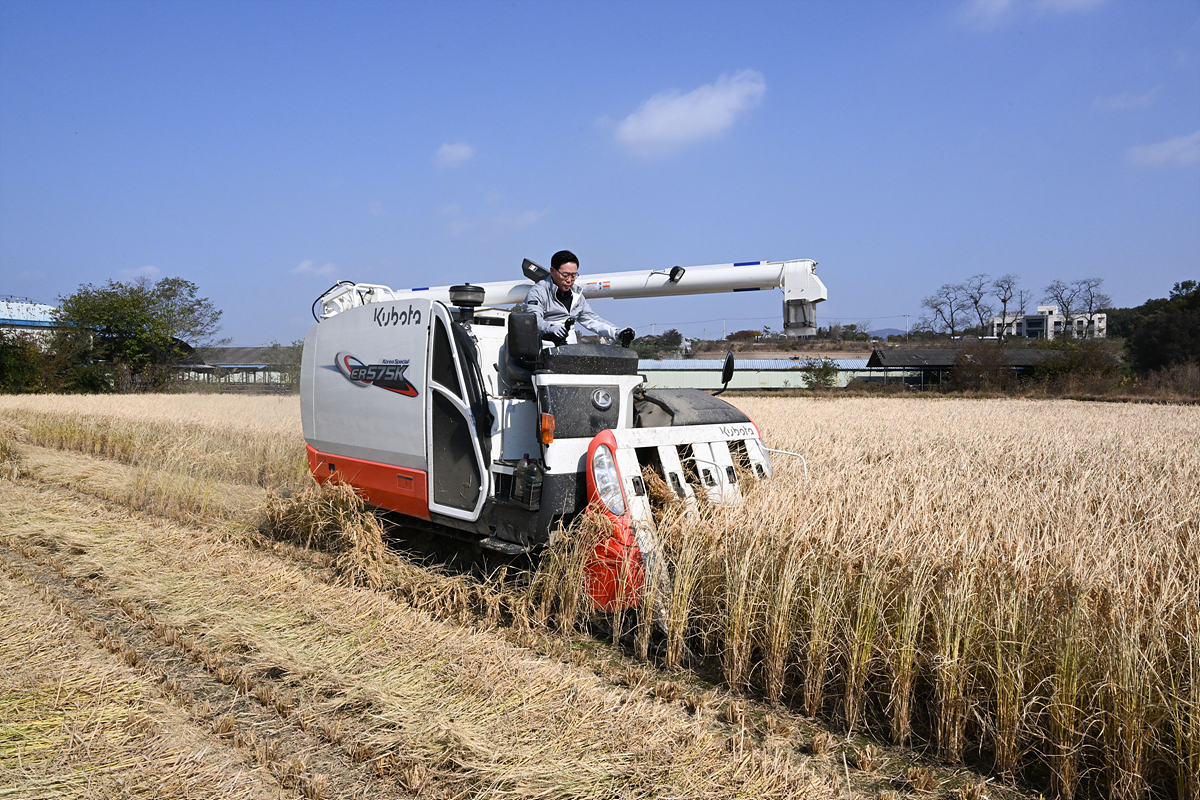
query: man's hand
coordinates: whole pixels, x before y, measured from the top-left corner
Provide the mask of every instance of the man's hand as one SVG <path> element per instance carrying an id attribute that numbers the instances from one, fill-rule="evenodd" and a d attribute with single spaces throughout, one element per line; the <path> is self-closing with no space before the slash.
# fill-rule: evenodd
<path id="1" fill-rule="evenodd" d="M 619 340 L 622 347 L 627 348 L 629 347 L 635 337 L 635 331 L 631 328 L 627 327 L 619 333 Z"/>
<path id="2" fill-rule="evenodd" d="M 558 346 L 563 346 L 566 342 L 567 335 L 570 329 L 569 320 L 565 323 L 553 323 L 542 337 L 550 340 Z"/>

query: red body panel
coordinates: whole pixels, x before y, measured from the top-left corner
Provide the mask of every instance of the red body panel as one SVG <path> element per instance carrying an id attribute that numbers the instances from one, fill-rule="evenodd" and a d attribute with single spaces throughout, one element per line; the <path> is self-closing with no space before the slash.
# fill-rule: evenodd
<path id="1" fill-rule="evenodd" d="M 332 480 L 348 484 L 358 489 L 367 502 L 377 507 L 426 520 L 430 519 L 427 488 L 427 472 L 343 456 L 338 456 L 322 453 L 306 445 L 308 461 L 315 480 L 320 484 Z"/>
<path id="2" fill-rule="evenodd" d="M 642 592 L 644 577 L 641 553 L 632 530 L 632 522 L 628 509 L 624 515 L 615 515 L 605 507 L 598 494 L 592 469 L 592 459 L 598 445 L 606 445 L 612 453 L 616 453 L 616 442 L 611 431 L 606 430 L 595 436 L 589 445 L 586 458 L 587 492 L 589 504 L 588 513 L 604 514 L 611 523 L 612 536 L 598 543 L 585 567 L 586 589 L 596 609 L 608 612 L 636 607 Z"/>

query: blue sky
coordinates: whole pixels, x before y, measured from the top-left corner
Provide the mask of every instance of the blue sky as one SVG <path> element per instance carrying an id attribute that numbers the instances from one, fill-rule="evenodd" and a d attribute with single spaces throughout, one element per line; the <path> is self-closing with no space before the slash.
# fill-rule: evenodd
<path id="1" fill-rule="evenodd" d="M 303 337 L 314 297 L 339 278 L 404 287 L 516 278 L 524 256 L 545 264 L 562 247 L 579 253 L 583 273 L 758 260 L 813 258 L 831 298 L 817 308 L 821 324 L 860 322 L 899 329 L 937 286 L 978 273 L 1016 273 L 1039 298 L 1050 281 L 1098 276 L 1118 306 L 1166 295 L 1175 281 L 1200 277 L 1200 0 L 946 0 L 939 2 L 90 2 L 0 1 L 0 292 L 51 302 L 87 283 L 173 275 L 193 281 L 224 310 L 222 334 L 243 346 Z M 641 332 L 675 326 L 690 336 L 781 324 L 781 293 L 596 302 L 598 313 Z"/>

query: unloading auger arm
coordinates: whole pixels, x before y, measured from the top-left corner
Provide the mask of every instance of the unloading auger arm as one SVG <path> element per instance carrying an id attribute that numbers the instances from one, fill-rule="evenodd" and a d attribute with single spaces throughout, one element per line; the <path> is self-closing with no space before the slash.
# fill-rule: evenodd
<path id="1" fill-rule="evenodd" d="M 815 273 L 816 261 L 804 259 L 788 261 L 765 261 L 669 268 L 665 270 L 644 270 L 584 275 L 577 285 L 587 298 L 634 298 L 783 289 L 784 333 L 795 337 L 816 334 L 815 305 L 827 299 L 827 289 Z M 318 322 L 351 308 L 372 303 L 420 298 L 450 303 L 451 286 L 423 287 L 395 290 L 383 285 L 343 281 L 331 288 L 314 303 L 313 312 Z M 545 274 L 545 269 L 526 261 L 526 279 L 473 284 L 484 292 L 483 306 L 506 306 L 523 302 L 535 276 Z"/>

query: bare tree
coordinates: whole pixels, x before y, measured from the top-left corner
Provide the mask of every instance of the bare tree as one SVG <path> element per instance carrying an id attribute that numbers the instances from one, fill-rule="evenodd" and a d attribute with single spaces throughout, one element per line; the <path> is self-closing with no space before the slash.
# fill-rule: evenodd
<path id="1" fill-rule="evenodd" d="M 1058 308 L 1058 312 L 1064 319 L 1064 335 L 1069 330 L 1073 336 L 1073 327 L 1071 323 L 1071 317 L 1075 310 L 1079 291 L 1078 282 L 1069 285 L 1060 280 L 1057 280 L 1045 287 L 1043 302 L 1053 302 Z"/>
<path id="2" fill-rule="evenodd" d="M 992 293 L 1000 303 L 1000 311 L 1001 323 L 999 335 L 1001 340 L 1005 339 L 1008 323 L 1008 307 L 1018 292 L 1017 287 L 1019 276 L 1010 273 L 993 280 L 991 284 Z"/>
<path id="3" fill-rule="evenodd" d="M 935 293 L 922 300 L 922 307 L 929 309 L 931 315 L 921 321 L 931 330 L 938 333 L 947 333 L 952 337 L 956 335 L 964 321 L 964 317 L 971 307 L 966 295 L 966 288 L 961 284 L 946 284 L 942 285 Z"/>
<path id="4" fill-rule="evenodd" d="M 988 273 L 980 272 L 966 279 L 962 285 L 963 293 L 975 314 L 975 318 L 979 320 L 979 335 L 983 336 L 987 329 L 987 323 L 988 317 L 992 316 L 992 307 L 983 301 L 988 295 Z"/>
<path id="5" fill-rule="evenodd" d="M 1032 290 L 1022 289 L 1017 292 L 1016 298 L 1017 302 L 1017 306 L 1015 310 L 1015 316 L 1019 316 L 1023 317 L 1027 315 L 1029 306 L 1033 298 L 1033 294 Z"/>
<path id="6" fill-rule="evenodd" d="M 1111 307 L 1112 301 L 1109 296 L 1100 291 L 1104 279 L 1092 277 L 1074 281 L 1071 285 L 1076 291 L 1077 297 L 1078 313 L 1086 319 L 1085 337 L 1094 335 L 1094 317 L 1101 309 Z"/>

